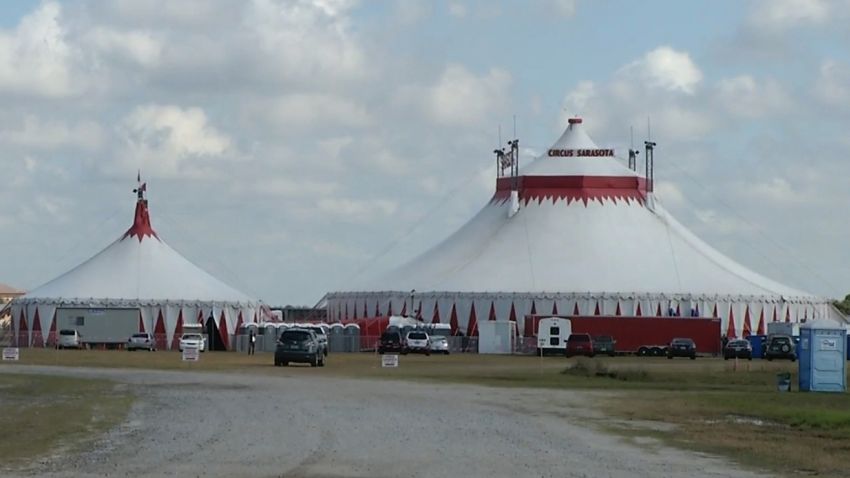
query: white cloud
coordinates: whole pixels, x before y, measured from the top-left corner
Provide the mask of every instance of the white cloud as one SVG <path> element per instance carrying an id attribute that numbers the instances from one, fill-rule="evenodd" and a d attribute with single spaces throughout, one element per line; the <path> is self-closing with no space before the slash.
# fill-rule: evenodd
<path id="1" fill-rule="evenodd" d="M 569 116 L 576 115 L 581 115 L 588 105 L 589 101 L 595 97 L 596 93 L 596 89 L 594 83 L 591 81 L 582 81 L 572 91 L 568 93 L 564 101 L 565 109 L 568 111 L 564 112 Z"/>
<path id="2" fill-rule="evenodd" d="M 461 125 L 469 126 L 492 120 L 492 115 L 497 114 L 505 103 L 512 81 L 511 75 L 505 70 L 494 68 L 485 74 L 477 75 L 460 65 L 454 64 L 446 67 L 436 84 L 428 88 L 414 87 L 403 92 L 404 101 L 422 104 L 426 112 L 435 122 L 450 126 Z"/>
<path id="3" fill-rule="evenodd" d="M 546 0 L 546 3 L 550 10 L 557 15 L 564 17 L 571 17 L 575 15 L 577 6 L 578 0 Z"/>
<path id="4" fill-rule="evenodd" d="M 678 185 L 674 182 L 661 180 L 654 183 L 654 192 L 664 204 L 673 207 L 682 207 L 685 203 L 685 197 Z"/>
<path id="5" fill-rule="evenodd" d="M 64 97 L 78 93 L 82 86 L 73 71 L 74 52 L 65 39 L 65 30 L 60 23 L 62 8 L 58 3 L 49 2 L 42 5 L 34 12 L 24 17 L 14 31 L 0 31 L 0 91 L 50 97 Z"/>
<path id="6" fill-rule="evenodd" d="M 628 65 L 623 71 L 628 74 L 634 72 L 650 86 L 658 87 L 673 91 L 677 91 L 692 95 L 703 78 L 702 72 L 692 60 L 687 52 L 677 51 L 668 46 L 661 46 L 647 53 L 643 58 Z"/>
<path id="7" fill-rule="evenodd" d="M 357 79 L 365 77 L 368 69 L 366 59 L 350 28 L 346 13 L 353 7 L 354 2 L 327 0 L 297 0 L 290 2 L 279 3 L 268 0 L 254 0 L 244 18 L 244 25 L 257 36 L 258 46 L 269 61 L 267 67 L 283 77 L 301 81 L 314 82 L 320 78 L 332 78 L 336 81 Z"/>
<path id="8" fill-rule="evenodd" d="M 322 196 L 331 195 L 339 185 L 332 181 L 318 181 L 301 178 L 274 177 L 259 180 L 251 184 L 239 184 L 234 186 L 238 191 L 251 192 L 256 192 L 267 195 L 290 198 L 300 198 L 312 201 Z"/>
<path id="9" fill-rule="evenodd" d="M 105 134 L 100 125 L 92 121 L 83 121 L 70 125 L 60 121 L 43 120 L 33 115 L 26 115 L 20 125 L 5 125 L 0 131 L 0 144 L 5 144 L 28 148 L 34 150 L 55 150 L 63 148 L 77 148 L 89 151 L 97 150 L 103 143 Z"/>
<path id="10" fill-rule="evenodd" d="M 366 223 L 373 222 L 382 216 L 389 216 L 395 213 L 398 207 L 396 202 L 385 199 L 362 199 L 335 197 L 325 197 L 319 199 L 316 204 L 319 212 L 325 215 L 330 215 L 341 221 L 355 223 Z"/>
<path id="11" fill-rule="evenodd" d="M 140 166 L 157 174 L 171 176 L 181 172 L 198 174 L 202 172 L 193 168 L 190 172 L 182 168 L 184 161 L 216 157 L 228 152 L 232 147 L 230 138 L 209 124 L 204 110 L 197 107 L 182 108 L 172 105 L 146 105 L 137 107 L 122 120 L 118 133 L 123 137 L 127 151 L 126 162 Z"/>
<path id="12" fill-rule="evenodd" d="M 159 63 L 164 46 L 163 41 L 150 32 L 142 31 L 123 31 L 112 28 L 97 27 L 85 33 L 84 41 L 86 45 L 99 54 L 110 56 L 119 61 L 128 59 L 144 67 L 153 67 Z"/>
<path id="13" fill-rule="evenodd" d="M 790 108 L 791 102 L 790 97 L 776 80 L 770 79 L 758 81 L 750 75 L 743 75 L 721 80 L 717 89 L 717 99 L 729 112 L 737 116 L 755 118 L 780 113 Z"/>
<path id="14" fill-rule="evenodd" d="M 263 115 L 280 128 L 294 128 L 300 130 L 318 127 L 328 128 L 334 125 L 340 125 L 352 127 L 365 127 L 372 123 L 372 118 L 366 109 L 352 99 L 328 94 L 308 93 L 297 93 L 283 96 L 270 100 L 266 98 L 252 106 L 251 111 L 255 114 Z"/>
<path id="15" fill-rule="evenodd" d="M 455 2 L 450 3 L 448 8 L 449 14 L 453 17 L 458 18 L 462 18 L 466 17 L 467 13 L 468 13 L 467 8 L 464 4 Z"/>
<path id="16" fill-rule="evenodd" d="M 850 65 L 832 60 L 828 60 L 823 62 L 820 68 L 818 77 L 814 86 L 814 97 L 829 106 L 837 106 L 850 107 Z"/>
<path id="17" fill-rule="evenodd" d="M 799 202 L 803 199 L 799 191 L 793 187 L 786 178 L 781 177 L 764 178 L 753 184 L 748 184 L 741 187 L 745 194 L 767 202 L 770 204 L 783 204 Z"/>
<path id="18" fill-rule="evenodd" d="M 830 16 L 830 2 L 823 0 L 762 0 L 757 3 L 750 16 L 750 21 L 754 26 L 769 29 L 784 29 L 807 24 L 814 25 L 826 22 Z"/>

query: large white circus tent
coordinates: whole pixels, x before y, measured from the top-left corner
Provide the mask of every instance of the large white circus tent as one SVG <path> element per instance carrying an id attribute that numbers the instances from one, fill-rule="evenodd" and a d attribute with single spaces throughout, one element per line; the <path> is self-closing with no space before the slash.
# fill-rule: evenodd
<path id="1" fill-rule="evenodd" d="M 192 263 L 165 243 L 151 226 L 145 184 L 140 184 L 133 224 L 122 236 L 88 260 L 12 302 L 13 332 L 18 346 L 51 346 L 56 341 L 57 313 L 65 309 L 90 310 L 138 310 L 138 332 L 153 332 L 160 348 L 175 348 L 185 324 L 203 324 L 215 337 L 209 338 L 225 348 L 230 348 L 232 337 L 242 323 L 255 322 L 260 309 L 256 300 L 219 280 Z"/>
<path id="2" fill-rule="evenodd" d="M 379 278 L 347 291 L 331 292 L 325 296 L 330 317 L 340 320 L 403 313 L 431 322 L 450 323 L 455 330 L 475 336 L 478 320 L 522 320 L 528 314 L 714 317 L 722 318 L 721 330 L 730 337 L 764 332 L 769 321 L 798 322 L 835 313 L 829 301 L 765 278 L 718 252 L 681 225 L 664 209 L 653 193 L 651 167 L 641 176 L 634 161 L 627 165 L 616 158 L 612 149 L 598 147 L 584 130 L 581 118 L 572 118 L 563 134 L 547 152 L 520 169 L 517 165 L 518 149 L 514 141 L 511 153 L 500 154 L 504 167 L 513 172 L 497 178 L 495 193 L 487 205 L 460 229 L 424 254 Z M 651 165 L 654 143 L 646 145 Z"/>

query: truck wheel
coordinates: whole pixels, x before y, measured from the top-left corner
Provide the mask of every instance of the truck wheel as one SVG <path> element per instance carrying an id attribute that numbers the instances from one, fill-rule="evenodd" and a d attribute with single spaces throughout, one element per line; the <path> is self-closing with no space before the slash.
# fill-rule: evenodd
<path id="1" fill-rule="evenodd" d="M 320 361 L 318 365 L 320 367 L 324 367 L 326 363 L 326 358 L 323 356 Z"/>
<path id="2" fill-rule="evenodd" d="M 638 350 L 638 356 L 640 356 L 644 357 L 648 355 L 648 349 L 645 347 L 640 347 Z"/>
<path id="3" fill-rule="evenodd" d="M 283 361 L 282 360 L 281 365 L 284 366 L 288 367 L 289 363 L 288 361 Z"/>
<path id="4" fill-rule="evenodd" d="M 672 361 L 673 357 L 672 355 L 668 355 L 667 357 L 670 361 L 671 359 Z"/>
<path id="5" fill-rule="evenodd" d="M 319 354 L 317 353 L 311 358 L 310 365 L 312 367 L 316 367 L 318 364 L 318 358 Z"/>
<path id="6" fill-rule="evenodd" d="M 694 356 L 693 354 L 690 358 L 691 360 L 695 360 L 696 358 L 695 354 Z"/>

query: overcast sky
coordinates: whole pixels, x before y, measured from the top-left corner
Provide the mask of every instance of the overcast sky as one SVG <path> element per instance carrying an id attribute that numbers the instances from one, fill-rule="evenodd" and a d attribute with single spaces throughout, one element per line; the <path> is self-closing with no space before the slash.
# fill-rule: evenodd
<path id="1" fill-rule="evenodd" d="M 132 222 L 136 171 L 140 168 L 148 186 L 153 225 L 163 239 L 192 261 L 240 289 L 271 304 L 314 304 L 326 291 L 350 289 L 357 281 L 415 256 L 454 231 L 490 198 L 494 187 L 492 154 L 501 125 L 504 140 L 512 133 L 514 114 L 525 162 L 555 141 L 570 115 L 581 115 L 596 142 L 625 154 L 632 125 L 638 142 L 645 138 L 647 117 L 651 117 L 659 198 L 678 219 L 723 252 L 767 276 L 820 295 L 841 296 L 850 291 L 850 0 L 686 1 L 564 0 L 513 2 L 300 0 L 296 1 L 116 0 L 68 2 L 3 2 L 0 6 L 0 239 L 0 281 L 28 290 L 75 266 L 117 238 Z"/>

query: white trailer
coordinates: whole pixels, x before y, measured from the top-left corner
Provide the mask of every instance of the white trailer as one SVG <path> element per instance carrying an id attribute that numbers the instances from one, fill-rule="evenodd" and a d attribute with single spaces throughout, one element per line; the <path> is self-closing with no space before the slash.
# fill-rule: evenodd
<path id="1" fill-rule="evenodd" d="M 567 341 L 571 333 L 571 323 L 570 319 L 555 317 L 539 319 L 537 331 L 537 355 L 543 355 L 549 353 L 565 354 L 566 350 Z"/>

